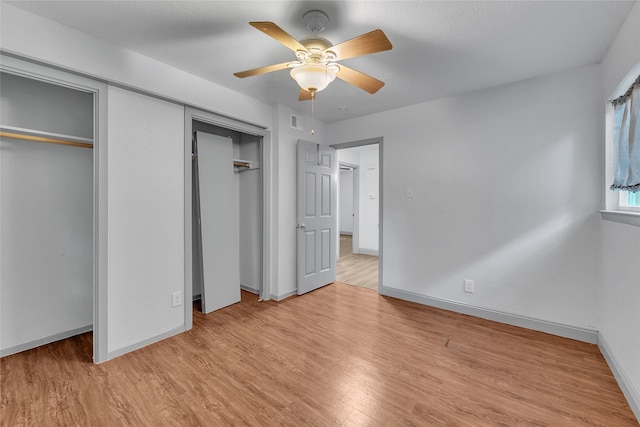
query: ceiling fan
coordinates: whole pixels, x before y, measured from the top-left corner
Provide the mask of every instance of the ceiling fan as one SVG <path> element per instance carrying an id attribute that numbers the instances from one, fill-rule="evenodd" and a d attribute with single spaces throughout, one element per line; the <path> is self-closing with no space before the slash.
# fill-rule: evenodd
<path id="1" fill-rule="evenodd" d="M 299 101 L 315 99 L 316 93 L 327 87 L 336 77 L 344 81 L 360 88 L 372 94 L 384 86 L 383 82 L 368 75 L 335 62 L 351 58 L 392 49 L 392 45 L 382 30 L 378 29 L 335 45 L 317 35 L 326 28 L 330 18 L 323 12 L 318 10 L 311 10 L 303 15 L 302 21 L 308 29 L 312 32 L 312 36 L 304 38 L 298 41 L 273 22 L 249 22 L 250 25 L 268 35 L 295 52 L 297 60 L 234 73 L 238 77 L 243 78 L 285 69 L 291 69 L 290 75 L 300 86 Z"/>

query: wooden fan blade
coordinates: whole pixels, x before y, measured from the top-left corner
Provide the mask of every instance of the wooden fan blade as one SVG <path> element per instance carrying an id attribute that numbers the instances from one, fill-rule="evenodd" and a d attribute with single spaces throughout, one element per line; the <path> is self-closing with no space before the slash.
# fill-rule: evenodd
<path id="1" fill-rule="evenodd" d="M 337 77 L 372 94 L 376 93 L 379 89 L 383 87 L 385 83 L 363 73 L 347 67 L 339 63 L 339 70 L 336 74 Z"/>
<path id="2" fill-rule="evenodd" d="M 299 50 L 307 51 L 304 45 L 303 45 L 273 22 L 249 22 L 250 25 L 268 35 L 295 52 Z"/>
<path id="3" fill-rule="evenodd" d="M 311 92 L 307 91 L 306 90 L 301 88 L 300 91 L 299 97 L 299 101 L 304 101 L 311 100 L 312 98 L 312 96 Z"/>
<path id="4" fill-rule="evenodd" d="M 267 73 L 284 69 L 288 68 L 289 64 L 295 63 L 297 62 L 285 62 L 287 63 L 273 64 L 275 65 L 266 66 L 244 71 L 234 73 L 235 77 L 243 78 L 261 74 Z"/>
<path id="5" fill-rule="evenodd" d="M 337 60 L 342 60 L 355 57 L 392 49 L 392 45 L 382 30 L 378 29 L 338 44 L 325 50 L 333 52 L 337 55 Z"/>

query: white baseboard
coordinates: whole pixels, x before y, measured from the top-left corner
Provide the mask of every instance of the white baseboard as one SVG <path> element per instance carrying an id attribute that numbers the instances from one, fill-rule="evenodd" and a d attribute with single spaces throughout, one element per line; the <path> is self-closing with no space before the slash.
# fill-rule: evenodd
<path id="1" fill-rule="evenodd" d="M 34 340 L 21 344 L 9 347 L 4 349 L 0 349 L 0 357 L 6 356 L 24 351 L 44 345 L 58 341 L 74 336 L 82 334 L 93 330 L 93 325 L 87 325 L 82 327 L 54 334 L 49 336 Z"/>
<path id="2" fill-rule="evenodd" d="M 271 299 L 273 299 L 277 301 L 280 301 L 285 299 L 289 297 L 297 294 L 297 290 L 294 289 L 294 290 L 289 291 L 281 295 L 271 295 Z"/>
<path id="3" fill-rule="evenodd" d="M 624 370 L 618 361 L 607 342 L 601 333 L 598 333 L 598 346 L 613 374 L 625 397 L 637 419 L 640 423 L 640 394 L 629 379 Z"/>
<path id="4" fill-rule="evenodd" d="M 259 290 L 251 287 L 247 286 L 241 284 L 240 287 L 241 289 L 254 294 L 259 295 Z"/>
<path id="5" fill-rule="evenodd" d="M 106 361 L 107 361 L 130 352 L 134 351 L 149 345 L 181 333 L 186 331 L 184 324 L 177 328 L 133 344 L 111 352 L 108 352 Z"/>
<path id="6" fill-rule="evenodd" d="M 378 250 L 363 248 L 359 248 L 358 252 L 355 253 L 357 253 L 366 255 L 379 256 L 379 252 Z"/>
<path id="7" fill-rule="evenodd" d="M 396 298 L 439 308 L 511 325 L 525 328 L 594 344 L 598 343 L 598 334 L 596 330 L 576 327 L 537 319 L 470 305 L 453 301 L 432 297 L 422 295 L 389 287 L 383 286 L 380 289 L 380 294 Z"/>

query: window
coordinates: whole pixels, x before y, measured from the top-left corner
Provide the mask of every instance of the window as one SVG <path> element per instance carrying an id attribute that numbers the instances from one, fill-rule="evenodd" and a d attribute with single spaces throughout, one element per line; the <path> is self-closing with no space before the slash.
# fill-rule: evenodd
<path id="1" fill-rule="evenodd" d="M 617 205 L 620 210 L 640 211 L 640 78 L 639 74 L 625 93 L 612 101 L 613 109 L 609 123 L 612 134 L 613 150 L 613 183 L 609 189 L 619 192 Z"/>
<path id="2" fill-rule="evenodd" d="M 600 212 L 603 219 L 632 225 L 640 227 L 640 82 L 640 61 L 629 70 L 629 71 L 610 95 L 606 104 L 605 124 L 606 128 L 605 137 L 605 181 L 603 185 L 605 206 Z M 627 112 L 621 114 L 621 105 Z M 628 135 L 620 140 L 620 135 Z"/>
<path id="3" fill-rule="evenodd" d="M 619 201 L 619 206 L 621 210 L 625 210 L 636 211 L 640 212 L 640 192 L 634 192 L 636 193 L 621 191 Z"/>

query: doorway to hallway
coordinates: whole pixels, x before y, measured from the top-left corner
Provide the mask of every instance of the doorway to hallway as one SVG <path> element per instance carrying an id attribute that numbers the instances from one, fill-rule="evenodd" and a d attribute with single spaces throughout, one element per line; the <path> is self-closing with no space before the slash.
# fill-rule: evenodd
<path id="1" fill-rule="evenodd" d="M 381 138 L 335 145 L 340 170 L 338 177 L 339 184 L 338 223 L 338 258 L 336 266 L 337 281 L 348 284 L 378 291 L 380 282 L 381 231 L 380 226 L 381 212 L 381 169 L 380 152 Z"/>

